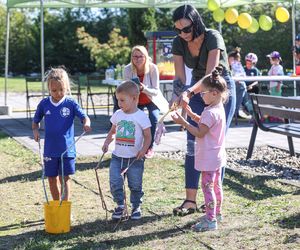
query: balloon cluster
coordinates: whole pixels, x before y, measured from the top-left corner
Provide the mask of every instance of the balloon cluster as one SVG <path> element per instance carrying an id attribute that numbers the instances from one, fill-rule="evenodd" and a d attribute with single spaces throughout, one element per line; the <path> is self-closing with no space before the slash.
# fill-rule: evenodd
<path id="1" fill-rule="evenodd" d="M 232 24 L 237 23 L 240 28 L 246 30 L 250 33 L 256 33 L 260 29 L 264 31 L 268 31 L 272 29 L 273 22 L 270 16 L 264 15 L 260 15 L 259 19 L 257 20 L 248 13 L 243 13 L 239 14 L 235 8 L 228 8 L 225 12 L 221 8 L 221 4 L 220 0 L 208 0 L 207 5 L 208 9 L 213 12 L 213 19 L 217 22 L 221 22 L 225 19 L 227 23 Z M 290 17 L 289 11 L 285 8 L 280 6 L 276 9 L 275 14 L 276 19 L 280 22 L 284 23 L 288 21 Z"/>

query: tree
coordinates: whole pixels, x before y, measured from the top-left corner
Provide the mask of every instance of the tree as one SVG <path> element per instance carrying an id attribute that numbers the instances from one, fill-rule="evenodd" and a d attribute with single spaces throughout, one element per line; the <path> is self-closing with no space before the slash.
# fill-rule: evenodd
<path id="1" fill-rule="evenodd" d="M 97 68 L 108 67 L 111 65 L 124 64 L 128 63 L 131 49 L 130 50 L 128 39 L 120 35 L 120 29 L 114 28 L 109 34 L 109 40 L 105 43 L 99 43 L 98 39 L 90 35 L 86 32 L 84 27 L 82 27 L 77 29 L 77 36 L 79 40 L 79 44 L 80 44 L 85 48 L 87 48 L 90 53 L 91 58 L 95 60 Z"/>
<path id="2" fill-rule="evenodd" d="M 129 18 L 128 22 L 129 30 L 129 38 L 130 44 L 131 46 L 140 45 L 145 45 L 146 43 L 145 32 L 148 31 L 156 31 L 157 27 L 155 17 L 155 9 L 153 8 L 144 9 L 138 8 L 140 9 L 129 9 L 128 12 Z"/>

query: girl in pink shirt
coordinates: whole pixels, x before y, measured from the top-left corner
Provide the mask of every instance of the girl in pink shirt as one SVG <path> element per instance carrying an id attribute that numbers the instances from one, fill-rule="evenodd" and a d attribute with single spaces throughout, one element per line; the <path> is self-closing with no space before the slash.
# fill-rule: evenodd
<path id="1" fill-rule="evenodd" d="M 202 189 L 204 196 L 206 208 L 206 215 L 200 218 L 200 221 L 191 228 L 196 231 L 200 231 L 217 230 L 217 221 L 222 221 L 221 210 L 223 195 L 221 177 L 221 169 L 226 163 L 225 139 L 226 121 L 223 103 L 227 98 L 227 88 L 226 81 L 221 77 L 222 69 L 221 67 L 216 67 L 216 69 L 210 74 L 204 77 L 200 86 L 201 90 L 200 94 L 207 106 L 203 110 L 201 117 L 194 113 L 192 111 L 188 105 L 185 106 L 187 113 L 194 121 L 198 123 L 197 127 L 190 124 L 181 116 L 177 112 L 171 116 L 175 122 L 183 126 L 192 134 L 196 137 L 195 152 L 195 169 L 202 172 Z"/>

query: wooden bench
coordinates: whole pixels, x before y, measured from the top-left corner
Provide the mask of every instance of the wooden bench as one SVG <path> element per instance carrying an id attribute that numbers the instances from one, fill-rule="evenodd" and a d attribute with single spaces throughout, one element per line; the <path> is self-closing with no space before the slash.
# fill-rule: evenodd
<path id="1" fill-rule="evenodd" d="M 253 112 L 254 122 L 251 136 L 246 159 L 251 158 L 256 137 L 258 128 L 262 130 L 267 132 L 271 132 L 279 134 L 286 135 L 287 137 L 289 147 L 290 155 L 294 157 L 295 153 L 292 137 L 300 138 L 300 99 L 296 97 L 290 97 L 274 96 L 255 94 L 250 94 L 253 107 Z M 271 116 L 280 118 L 285 122 L 279 123 L 267 123 L 263 121 L 264 116 Z"/>

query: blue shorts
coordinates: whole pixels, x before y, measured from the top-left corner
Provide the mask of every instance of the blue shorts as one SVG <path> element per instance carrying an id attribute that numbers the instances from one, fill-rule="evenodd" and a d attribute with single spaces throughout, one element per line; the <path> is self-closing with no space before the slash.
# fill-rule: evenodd
<path id="1" fill-rule="evenodd" d="M 59 157 L 44 157 L 45 175 L 45 176 L 50 177 L 55 177 L 59 175 L 61 175 L 61 158 Z M 75 173 L 75 158 L 69 157 L 71 158 L 63 158 L 64 172 L 64 176 L 66 176 L 71 175 Z"/>

